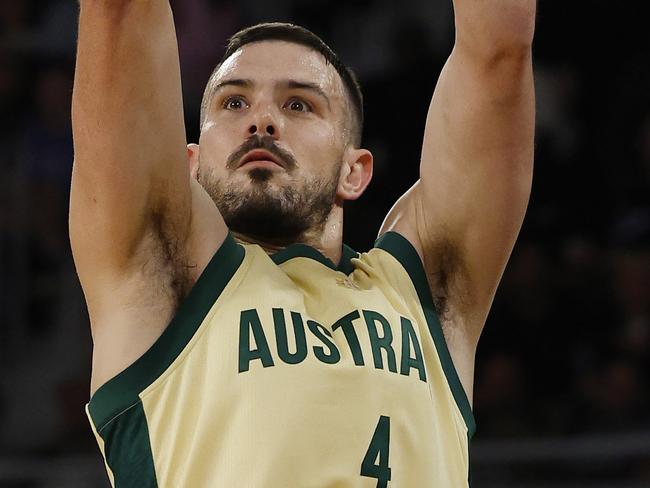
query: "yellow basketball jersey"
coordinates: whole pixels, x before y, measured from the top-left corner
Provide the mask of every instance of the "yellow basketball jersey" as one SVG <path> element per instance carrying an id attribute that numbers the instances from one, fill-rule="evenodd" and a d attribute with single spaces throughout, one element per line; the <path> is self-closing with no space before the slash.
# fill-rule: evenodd
<path id="1" fill-rule="evenodd" d="M 469 442 L 475 427 L 469 403 L 453 366 L 434 307 L 422 264 L 413 246 L 399 234 L 390 231 L 379 238 L 370 252 L 358 254 L 346 246 L 338 267 L 313 248 L 297 243 L 269 257 L 258 245 L 239 245 L 229 234 L 162 335 L 142 357 L 100 388 L 85 408 L 105 461 L 109 477 L 114 488 L 236 488 L 456 488 L 469 486 Z"/>

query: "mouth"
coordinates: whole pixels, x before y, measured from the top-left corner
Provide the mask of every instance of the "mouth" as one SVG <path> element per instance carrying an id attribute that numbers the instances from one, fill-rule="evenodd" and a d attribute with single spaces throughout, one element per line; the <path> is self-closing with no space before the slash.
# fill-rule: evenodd
<path id="1" fill-rule="evenodd" d="M 284 169 L 285 165 L 280 160 L 267 151 L 263 150 L 253 150 L 245 155 L 240 161 L 237 167 L 239 168 L 245 165 L 253 165 L 262 167 L 273 166 L 278 166 Z"/>

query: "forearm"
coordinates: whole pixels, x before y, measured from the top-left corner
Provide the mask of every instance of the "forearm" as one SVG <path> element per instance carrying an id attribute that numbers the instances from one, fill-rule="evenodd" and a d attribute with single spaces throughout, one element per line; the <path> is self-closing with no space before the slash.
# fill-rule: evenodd
<path id="1" fill-rule="evenodd" d="M 534 34 L 536 7 L 536 0 L 454 0 L 454 4 L 456 35 L 456 46 L 472 54 L 489 58 L 502 57 L 512 55 L 520 58 L 529 55 L 531 48 Z"/>

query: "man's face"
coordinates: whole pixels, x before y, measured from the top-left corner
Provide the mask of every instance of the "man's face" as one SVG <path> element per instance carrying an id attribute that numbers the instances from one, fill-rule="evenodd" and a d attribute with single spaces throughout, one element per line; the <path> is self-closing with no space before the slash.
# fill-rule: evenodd
<path id="1" fill-rule="evenodd" d="M 266 241 L 280 244 L 294 242 L 308 233 L 322 233 L 325 222 L 337 200 L 339 174 L 349 136 L 344 87 L 335 68 L 326 64 L 322 55 L 304 46 L 281 41 L 264 41 L 245 45 L 223 63 L 213 83 L 215 87 L 201 132 L 198 180 L 213 198 L 230 229 Z"/>

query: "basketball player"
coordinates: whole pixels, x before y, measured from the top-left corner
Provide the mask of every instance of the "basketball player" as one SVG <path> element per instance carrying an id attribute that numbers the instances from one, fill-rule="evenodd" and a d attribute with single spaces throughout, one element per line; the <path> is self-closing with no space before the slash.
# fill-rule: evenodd
<path id="1" fill-rule="evenodd" d="M 167 0 L 82 0 L 73 107 L 75 158 L 70 211 L 70 233 L 77 268 L 87 301 L 94 343 L 91 399 L 86 409 L 113 485 L 118 488 L 459 487 L 469 486 L 469 440 L 474 430 L 471 402 L 475 348 L 498 283 L 522 223 L 531 185 L 534 114 L 531 50 L 535 10 L 535 0 L 455 0 L 456 43 L 440 77 L 428 114 L 418 180 L 389 212 L 372 249 L 359 254 L 341 243 L 344 202 L 359 198 L 371 180 L 373 157 L 361 144 L 362 103 L 356 80 L 322 41 L 305 29 L 285 24 L 258 25 L 236 34 L 206 87 L 199 143 L 186 145 L 178 55 L 172 13 Z M 395 86 L 410 102 L 407 86 Z M 387 115 L 386 125 L 400 123 Z"/>

